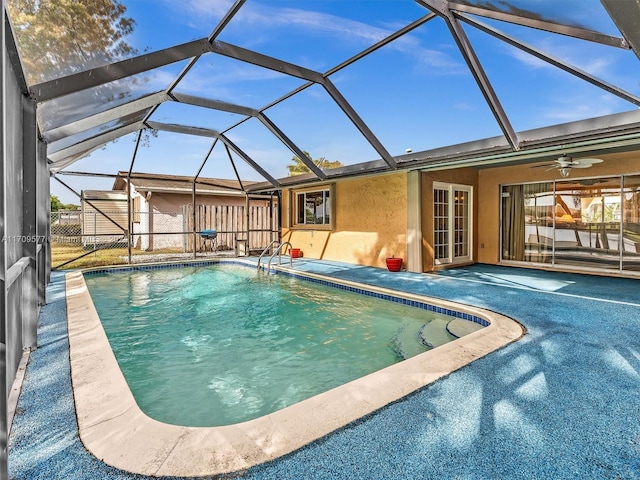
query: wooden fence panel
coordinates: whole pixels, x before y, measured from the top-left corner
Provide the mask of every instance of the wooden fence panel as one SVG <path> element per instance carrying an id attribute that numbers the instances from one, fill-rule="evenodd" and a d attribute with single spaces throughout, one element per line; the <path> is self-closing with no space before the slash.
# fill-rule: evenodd
<path id="1" fill-rule="evenodd" d="M 277 219 L 277 206 L 249 206 L 249 225 L 246 225 L 246 206 L 212 205 L 198 205 L 196 209 L 195 221 L 196 231 L 214 229 L 218 232 L 217 241 L 218 248 L 224 250 L 236 248 L 236 239 L 248 239 L 249 248 L 253 250 L 262 250 L 274 239 L 274 223 Z M 193 232 L 193 208 L 190 204 L 184 208 L 187 232 Z M 205 248 L 204 241 L 198 233 L 195 239 L 195 247 L 199 251 Z M 189 251 L 193 251 L 195 237 L 191 234 L 187 234 L 187 244 Z M 248 238 L 246 232 L 248 226 L 249 232 Z"/>

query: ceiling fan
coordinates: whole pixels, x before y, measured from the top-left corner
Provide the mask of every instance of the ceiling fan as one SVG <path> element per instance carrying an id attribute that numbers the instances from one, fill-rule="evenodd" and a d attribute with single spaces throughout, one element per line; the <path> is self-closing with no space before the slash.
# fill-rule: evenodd
<path id="1" fill-rule="evenodd" d="M 560 175 L 564 178 L 568 177 L 573 168 L 588 168 L 595 164 L 603 162 L 603 159 L 593 158 L 587 158 L 573 159 L 571 156 L 563 155 L 551 163 L 532 166 L 531 168 L 552 167 L 547 169 L 547 171 L 551 170 L 555 168 L 559 171 Z"/>

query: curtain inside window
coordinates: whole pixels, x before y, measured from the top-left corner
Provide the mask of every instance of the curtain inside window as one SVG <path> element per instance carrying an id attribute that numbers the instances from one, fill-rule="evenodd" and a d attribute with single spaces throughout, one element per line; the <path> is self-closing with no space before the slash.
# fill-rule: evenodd
<path id="1" fill-rule="evenodd" d="M 534 235 L 534 243 L 539 243 L 540 239 L 537 228 L 540 221 L 538 209 L 538 199 L 553 191 L 553 184 L 545 182 L 541 183 L 503 186 L 502 191 L 502 259 L 515 261 L 534 260 L 527 257 L 527 245 L 530 235 Z"/>
<path id="2" fill-rule="evenodd" d="M 525 250 L 525 218 L 524 195 L 524 185 L 511 185 L 509 186 L 504 186 L 502 192 L 502 204 L 503 217 L 502 226 L 503 260 L 508 260 L 523 261 Z"/>

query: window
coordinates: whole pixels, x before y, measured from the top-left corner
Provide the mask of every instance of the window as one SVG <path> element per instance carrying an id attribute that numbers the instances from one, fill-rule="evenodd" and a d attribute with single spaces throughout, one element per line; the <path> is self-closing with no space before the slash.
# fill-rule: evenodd
<path id="1" fill-rule="evenodd" d="M 330 188 L 326 189 L 313 191 L 307 191 L 295 194 L 295 225 L 318 225 L 331 226 L 331 215 Z"/>

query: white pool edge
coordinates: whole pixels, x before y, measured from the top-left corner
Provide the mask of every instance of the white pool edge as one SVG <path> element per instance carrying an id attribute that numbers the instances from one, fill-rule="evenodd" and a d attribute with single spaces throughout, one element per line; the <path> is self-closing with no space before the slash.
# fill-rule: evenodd
<path id="1" fill-rule="evenodd" d="M 333 282 L 408 298 L 473 314 L 490 322 L 489 326 L 449 343 L 258 419 L 224 427 L 186 427 L 167 424 L 151 419 L 140 410 L 117 363 L 85 283 L 82 271 L 66 274 L 67 315 L 70 347 L 71 374 L 80 438 L 89 451 L 107 464 L 132 473 L 155 476 L 206 476 L 238 471 L 269 461 L 292 452 L 421 388 L 477 359 L 521 338 L 524 333 L 523 327 L 512 319 L 486 310 L 416 295 L 403 293 L 301 272 L 296 272 Z"/>

